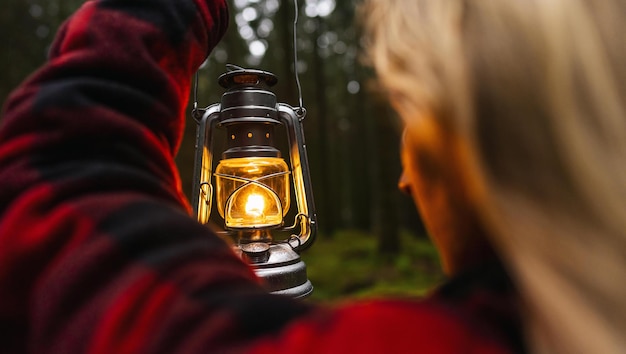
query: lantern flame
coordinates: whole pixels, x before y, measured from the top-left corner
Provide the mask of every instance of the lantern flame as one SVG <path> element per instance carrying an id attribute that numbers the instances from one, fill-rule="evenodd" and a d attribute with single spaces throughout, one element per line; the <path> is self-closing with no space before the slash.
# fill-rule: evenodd
<path id="1" fill-rule="evenodd" d="M 256 194 L 252 194 L 248 196 L 247 201 L 245 207 L 245 212 L 249 215 L 256 218 L 264 216 L 265 201 L 262 195 Z"/>

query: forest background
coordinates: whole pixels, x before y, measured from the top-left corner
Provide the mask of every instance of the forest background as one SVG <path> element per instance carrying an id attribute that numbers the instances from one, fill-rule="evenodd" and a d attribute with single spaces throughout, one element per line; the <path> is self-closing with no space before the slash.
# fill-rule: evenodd
<path id="1" fill-rule="evenodd" d="M 299 0 L 298 8 L 300 16 L 297 28 L 298 68 L 307 115 L 304 123 L 319 226 L 318 241 L 304 255 L 310 277 L 316 288 L 312 299 L 321 301 L 384 295 L 421 295 L 442 279 L 436 253 L 425 235 L 425 230 L 410 198 L 401 194 L 396 188 L 401 169 L 399 157 L 400 131 L 398 120 L 380 94 L 370 69 L 363 65 L 360 35 L 355 17 L 357 0 Z M 298 105 L 298 91 L 294 75 L 293 36 L 294 2 L 290 0 L 229 0 L 231 21 L 225 37 L 199 71 L 198 98 L 200 106 L 207 106 L 218 101 L 223 91 L 216 80 L 226 69 L 226 63 L 269 71 L 278 76 L 279 82 L 274 90 L 280 102 Z M 0 30 L 1 36 L 0 67 L 4 70 L 0 84 L 0 102 L 4 103 L 10 91 L 45 61 L 48 49 L 57 28 L 85 0 L 4 0 L 4 10 L 0 12 Z M 184 139 L 177 160 L 186 193 L 191 194 L 196 124 L 189 114 Z"/>

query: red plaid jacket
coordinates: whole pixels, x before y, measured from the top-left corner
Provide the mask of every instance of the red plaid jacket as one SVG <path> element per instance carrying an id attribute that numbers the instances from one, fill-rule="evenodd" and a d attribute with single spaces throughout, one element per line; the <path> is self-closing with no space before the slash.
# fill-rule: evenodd
<path id="1" fill-rule="evenodd" d="M 515 316 L 510 314 L 506 281 L 484 279 L 485 271 L 477 278 L 457 279 L 423 302 L 376 301 L 329 309 L 266 294 L 250 271 L 218 237 L 192 219 L 172 157 L 179 145 L 192 74 L 221 37 L 227 25 L 226 0 L 90 0 L 62 26 L 53 45 L 49 62 L 14 92 L 6 105 L 0 128 L 0 353 L 206 353 L 237 352 L 276 353 L 384 353 L 411 352 L 438 353 L 503 353 L 519 346 Z"/>

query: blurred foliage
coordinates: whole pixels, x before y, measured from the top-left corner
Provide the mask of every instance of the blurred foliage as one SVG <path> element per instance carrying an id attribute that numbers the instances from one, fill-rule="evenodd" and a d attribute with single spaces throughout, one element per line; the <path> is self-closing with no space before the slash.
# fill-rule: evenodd
<path id="1" fill-rule="evenodd" d="M 385 297 L 419 297 L 424 295 L 436 285 L 444 280 L 436 250 L 428 238 L 418 237 L 406 231 L 400 233 L 402 248 L 396 255 L 381 255 L 377 250 L 377 239 L 374 235 L 352 230 L 343 230 L 336 233 L 332 238 L 322 237 L 317 240 L 313 247 L 303 254 L 303 259 L 307 265 L 307 271 L 310 279 L 314 286 L 314 291 L 309 300 L 316 302 L 331 302 L 353 299 Z"/>
<path id="2" fill-rule="evenodd" d="M 0 13 L 0 32 L 2 37 L 0 55 L 0 66 L 3 71 L 0 81 L 0 102 L 4 102 L 10 91 L 38 67 L 43 64 L 56 30 L 63 20 L 84 1 L 75 0 L 3 0 L 3 9 Z"/>

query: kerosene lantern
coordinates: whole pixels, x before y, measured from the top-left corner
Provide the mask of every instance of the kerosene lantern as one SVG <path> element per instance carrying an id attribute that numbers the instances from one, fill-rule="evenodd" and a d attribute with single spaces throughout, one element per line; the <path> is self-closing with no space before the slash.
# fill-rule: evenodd
<path id="1" fill-rule="evenodd" d="M 313 289 L 311 282 L 307 278 L 305 265 L 299 257 L 299 253 L 309 247 L 315 238 L 316 220 L 302 122 L 305 115 L 304 107 L 295 108 L 287 104 L 277 102 L 276 95 L 269 89 L 277 83 L 276 77 L 268 72 L 227 65 L 229 71 L 218 78 L 219 84 L 226 89 L 219 103 L 214 104 L 196 113 L 198 123 L 192 204 L 199 223 L 208 224 L 214 200 L 223 223 L 223 232 L 235 240 L 235 251 L 251 264 L 270 292 L 297 298 L 309 295 Z M 290 168 L 276 147 L 274 134 L 282 131 L 286 135 L 289 151 Z M 291 201 L 290 180 L 293 184 L 297 211 L 293 226 L 285 227 L 284 219 L 290 209 Z M 214 150 L 217 134 L 225 134 L 226 146 L 215 169 L 213 165 L 214 156 L 218 156 Z M 290 235 L 281 241 L 274 240 L 274 233 L 286 233 Z"/>

